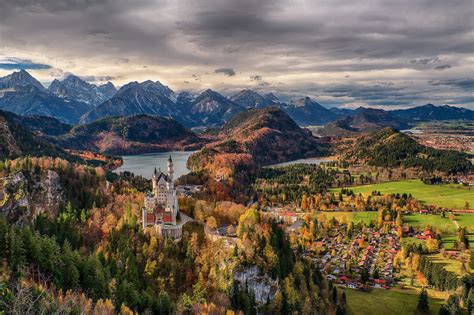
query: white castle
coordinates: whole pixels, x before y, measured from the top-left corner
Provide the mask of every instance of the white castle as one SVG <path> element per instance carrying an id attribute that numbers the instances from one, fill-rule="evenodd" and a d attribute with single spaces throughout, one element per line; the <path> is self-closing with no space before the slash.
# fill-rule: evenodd
<path id="1" fill-rule="evenodd" d="M 180 239 L 182 232 L 182 226 L 176 222 L 179 210 L 177 191 L 174 185 L 174 173 L 173 162 L 170 155 L 167 165 L 168 169 L 168 175 L 155 168 L 152 178 L 152 193 L 145 196 L 143 212 L 142 213 L 142 224 L 144 229 L 151 227 L 158 233 L 165 237 L 176 239 Z"/>

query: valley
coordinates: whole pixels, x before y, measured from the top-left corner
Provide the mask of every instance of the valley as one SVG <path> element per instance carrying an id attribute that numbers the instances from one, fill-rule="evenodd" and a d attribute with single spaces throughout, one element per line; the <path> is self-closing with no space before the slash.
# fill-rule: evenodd
<path id="1" fill-rule="evenodd" d="M 4 91 L 0 103 L 0 183 L 0 253 L 4 262 L 0 287 L 4 300 L 23 309 L 31 306 L 20 296 L 42 293 L 34 307 L 50 311 L 66 299 L 76 308 L 98 314 L 130 313 L 284 314 L 338 314 L 413 313 L 424 293 L 429 296 L 430 315 L 450 306 L 467 313 L 474 306 L 474 189 L 474 169 L 471 140 L 472 112 L 455 107 L 427 105 L 405 110 L 386 110 L 369 108 L 343 109 L 327 108 L 307 96 L 286 101 L 248 89 L 226 96 L 207 88 L 200 93 L 176 92 L 158 81 L 132 82 L 117 88 L 112 84 L 93 85 L 72 74 L 46 88 L 24 70 L 0 79 Z M 64 103 L 82 104 L 66 115 L 54 109 Z"/>

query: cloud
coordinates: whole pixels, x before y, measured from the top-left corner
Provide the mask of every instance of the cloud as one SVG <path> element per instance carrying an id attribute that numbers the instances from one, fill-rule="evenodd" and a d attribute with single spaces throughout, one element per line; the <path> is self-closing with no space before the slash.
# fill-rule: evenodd
<path id="1" fill-rule="evenodd" d="M 257 88 L 263 93 L 273 91 L 287 96 L 310 95 L 325 103 L 368 103 L 412 102 L 469 103 L 472 94 L 461 80 L 470 77 L 474 65 L 472 41 L 472 24 L 465 22 L 472 20 L 472 0 L 418 0 L 383 1 L 363 0 L 352 2 L 341 0 L 288 1 L 278 0 L 205 0 L 199 1 L 125 0 L 4 0 L 0 2 L 0 33 L 2 54 L 30 61 L 39 61 L 52 66 L 51 71 L 32 71 L 43 82 L 48 82 L 55 78 L 56 69 L 79 74 L 113 77 L 115 85 L 122 85 L 134 80 L 158 79 L 177 89 L 199 90 L 209 88 L 224 90 L 239 90 L 243 88 Z M 333 92 L 328 90 L 345 85 L 353 86 L 355 91 Z M 233 76 L 233 80 L 222 80 L 221 76 L 211 75 L 217 69 L 222 75 Z M 5 67 L 0 67 L 1 76 L 7 73 Z M 380 82 L 389 82 L 392 86 L 383 86 Z M 378 84 L 380 92 L 373 90 Z M 221 68 L 230 64 L 232 68 Z"/>
<path id="2" fill-rule="evenodd" d="M 429 81 L 429 83 L 433 86 L 452 86 L 472 92 L 474 88 L 474 79 L 472 78 L 466 78 L 464 79 L 453 79 L 439 80 Z"/>
<path id="3" fill-rule="evenodd" d="M 22 59 L 11 57 L 0 57 L 0 69 L 9 70 L 15 70 L 19 69 L 30 70 L 34 70 L 51 69 L 52 67 L 51 65 L 45 64 L 32 62 L 31 60 L 26 59 Z"/>
<path id="4" fill-rule="evenodd" d="M 439 71 L 445 70 L 451 68 L 451 65 L 447 64 L 443 64 L 445 65 L 441 65 L 434 68 L 436 70 L 441 70 Z"/>
<path id="5" fill-rule="evenodd" d="M 251 75 L 250 77 L 250 81 L 262 81 L 263 77 L 260 75 Z"/>
<path id="6" fill-rule="evenodd" d="M 440 62 L 440 58 L 438 57 L 431 57 L 429 58 L 423 58 L 410 60 L 410 63 L 415 64 L 420 64 L 424 65 L 429 64 Z"/>
<path id="7" fill-rule="evenodd" d="M 115 77 L 106 75 L 104 76 L 86 75 L 85 76 L 81 76 L 79 77 L 85 81 L 93 82 L 106 81 L 111 81 L 115 79 L 113 78 Z"/>
<path id="8" fill-rule="evenodd" d="M 236 74 L 234 69 L 232 68 L 219 68 L 214 71 L 216 73 L 221 73 L 228 76 L 235 76 L 235 74 Z"/>

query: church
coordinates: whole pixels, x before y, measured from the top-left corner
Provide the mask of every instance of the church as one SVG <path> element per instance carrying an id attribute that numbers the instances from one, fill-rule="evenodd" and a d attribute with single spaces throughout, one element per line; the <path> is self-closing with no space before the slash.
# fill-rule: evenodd
<path id="1" fill-rule="evenodd" d="M 174 185 L 174 171 L 172 159 L 170 155 L 167 165 L 168 169 L 168 174 L 163 173 L 160 168 L 157 172 L 156 167 L 152 178 L 152 192 L 145 196 L 144 205 L 142 216 L 142 221 L 143 229 L 151 228 L 164 237 L 175 239 L 181 239 L 182 227 L 177 221 L 179 220 L 179 209 L 177 191 Z"/>

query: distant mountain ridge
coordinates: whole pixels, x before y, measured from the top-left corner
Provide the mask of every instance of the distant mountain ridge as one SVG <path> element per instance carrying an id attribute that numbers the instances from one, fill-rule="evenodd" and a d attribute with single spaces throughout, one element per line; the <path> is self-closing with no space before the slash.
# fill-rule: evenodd
<path id="1" fill-rule="evenodd" d="M 52 93 L 61 98 L 79 101 L 95 106 L 113 97 L 117 91 L 114 85 L 110 82 L 99 86 L 89 83 L 74 75 L 70 75 L 61 81 L 54 79 L 47 89 Z"/>
<path id="2" fill-rule="evenodd" d="M 41 90 L 45 89 L 43 85 L 26 71 L 21 69 L 20 71 L 11 73 L 12 74 L 0 78 L 0 90 L 5 89 L 13 88 L 23 86 L 33 86 Z"/>
<path id="3" fill-rule="evenodd" d="M 349 115 L 345 117 L 329 123 L 319 131 L 322 135 L 335 136 L 349 136 L 364 132 L 370 132 L 379 130 L 388 127 L 392 127 L 396 129 L 404 129 L 408 127 L 408 121 L 394 115 L 390 112 L 379 109 L 367 108 L 360 107 L 355 110 L 351 111 Z"/>
<path id="4" fill-rule="evenodd" d="M 81 123 L 89 123 L 102 118 L 117 116 L 127 116 L 139 114 L 156 115 L 166 117 L 172 117 L 175 112 L 175 105 L 172 100 L 167 97 L 167 89 L 164 89 L 162 85 L 151 81 L 146 81 L 141 83 L 136 82 L 132 82 L 122 86 L 116 94 L 110 99 L 92 109 L 81 117 Z"/>
<path id="5" fill-rule="evenodd" d="M 3 92 L 0 92 L 0 109 L 12 112 L 21 115 L 40 115 L 54 117 L 66 123 L 73 124 L 78 123 L 81 116 L 93 108 L 93 106 L 85 103 L 73 100 L 67 100 L 60 98 L 43 88 L 39 88 L 34 85 L 26 85 L 22 86 L 17 86 Z"/>
<path id="6" fill-rule="evenodd" d="M 457 107 L 446 105 L 440 106 L 436 106 L 432 104 L 429 104 L 421 106 L 407 109 L 399 110 L 394 110 L 390 112 L 402 118 L 417 121 L 442 120 L 474 120 L 474 111 L 464 108 Z"/>
<path id="7" fill-rule="evenodd" d="M 118 91 L 111 82 L 98 86 L 89 83 L 74 75 L 70 75 L 61 81 L 55 79 L 47 89 L 37 80 L 24 70 L 0 78 L 0 109 L 6 110 L 22 115 L 44 115 L 56 118 L 67 124 L 87 123 L 107 117 L 136 115 L 141 114 L 171 117 L 188 128 L 206 128 L 220 126 L 237 114 L 248 108 L 256 108 L 277 107 L 284 111 L 301 126 L 323 125 L 334 122 L 337 128 L 342 131 L 356 132 L 360 129 L 372 130 L 376 128 L 391 126 L 398 128 L 404 123 L 428 120 L 461 119 L 474 120 L 474 112 L 470 110 L 446 105 L 442 106 L 427 105 L 404 110 L 382 111 L 390 114 L 379 114 L 381 120 L 383 115 L 390 116 L 394 123 L 383 122 L 379 125 L 372 119 L 360 117 L 359 111 L 343 108 L 326 108 L 311 98 L 304 97 L 286 102 L 281 101 L 273 94 L 261 94 L 250 89 L 246 89 L 228 97 L 209 89 L 195 95 L 188 92 L 175 93 L 172 89 L 158 81 L 131 82 L 121 87 Z M 346 118 L 352 115 L 356 118 Z M 356 125 L 365 125 L 363 128 Z M 358 118 L 363 118 L 364 122 Z"/>

